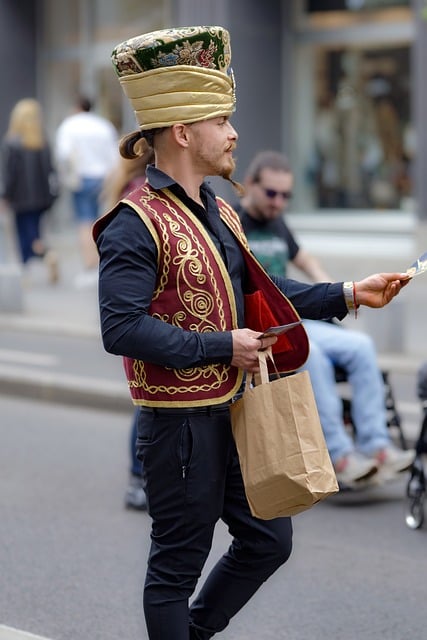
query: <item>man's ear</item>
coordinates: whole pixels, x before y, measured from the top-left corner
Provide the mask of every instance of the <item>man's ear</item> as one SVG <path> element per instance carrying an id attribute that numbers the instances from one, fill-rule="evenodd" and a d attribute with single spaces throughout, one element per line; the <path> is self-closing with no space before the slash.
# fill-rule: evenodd
<path id="1" fill-rule="evenodd" d="M 184 148 L 188 147 L 189 142 L 188 139 L 188 130 L 186 125 L 181 123 L 177 123 L 172 125 L 171 130 L 172 128 L 172 135 L 174 140 L 176 144 Z"/>

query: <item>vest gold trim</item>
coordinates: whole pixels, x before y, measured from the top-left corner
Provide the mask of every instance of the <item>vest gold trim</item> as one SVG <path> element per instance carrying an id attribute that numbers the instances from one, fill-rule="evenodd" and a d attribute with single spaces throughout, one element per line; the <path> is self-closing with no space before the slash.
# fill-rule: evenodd
<path id="1" fill-rule="evenodd" d="M 237 312 L 231 280 L 221 256 L 202 223 L 169 189 L 155 191 L 147 183 L 126 197 L 123 202 L 135 210 L 150 233 L 157 249 L 157 282 L 148 313 L 153 317 L 184 330 L 202 333 L 210 331 L 230 331 L 237 328 Z M 216 364 L 177 370 L 125 357 L 123 361 L 133 404 L 154 407 L 191 407 L 215 405 L 230 401 L 241 386 L 244 372 L 230 365 Z M 246 286 L 245 297 L 247 304 L 261 294 L 268 310 L 272 312 L 277 324 L 286 324 L 300 319 L 293 305 L 271 280 L 261 265 L 251 253 L 237 213 L 222 198 L 217 198 L 221 219 L 226 224 L 241 249 L 246 268 Z M 273 347 L 277 369 L 281 372 L 293 372 L 305 364 L 309 351 L 309 343 L 303 324 L 285 335 L 284 343 L 279 340 Z M 117 207 L 95 222 L 94 237 L 99 235 L 111 216 L 117 211 Z M 258 327 L 251 323 L 250 328 L 261 332 L 271 325 L 264 326 L 262 317 Z M 244 307 L 248 317 L 253 318 L 252 307 Z"/>
<path id="2" fill-rule="evenodd" d="M 133 207 L 153 237 L 158 251 L 158 278 L 149 312 L 153 317 L 188 331 L 204 332 L 211 331 L 230 331 L 237 327 L 237 314 L 231 280 L 219 253 L 202 224 L 186 206 L 167 189 L 155 191 L 147 184 L 126 198 L 126 204 Z M 232 366 L 218 363 L 186 369 L 171 369 L 138 360 L 124 358 L 124 364 L 132 397 L 134 404 L 157 407 L 213 405 L 226 402 L 234 396 L 241 385 L 244 373 Z"/>

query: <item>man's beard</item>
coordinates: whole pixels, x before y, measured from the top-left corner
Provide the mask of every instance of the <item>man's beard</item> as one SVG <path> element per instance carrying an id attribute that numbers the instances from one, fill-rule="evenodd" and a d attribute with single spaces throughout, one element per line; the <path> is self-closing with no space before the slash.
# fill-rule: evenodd
<path id="1" fill-rule="evenodd" d="M 232 176 L 234 172 L 236 166 L 236 162 L 234 158 L 230 155 L 229 157 L 230 163 L 229 161 L 229 166 L 225 167 L 220 171 L 219 175 L 225 179 L 231 181 Z"/>
<path id="2" fill-rule="evenodd" d="M 232 178 L 236 165 L 236 161 L 231 155 L 230 158 L 231 162 L 229 167 L 224 169 L 220 174 L 221 177 L 230 182 L 237 193 L 241 198 L 244 194 L 244 187 L 239 183 L 233 180 Z M 234 144 L 229 150 L 235 150 L 235 145 Z"/>
<path id="3" fill-rule="evenodd" d="M 228 161 L 226 164 L 223 160 L 224 156 L 222 153 L 220 159 L 212 158 L 212 156 L 209 152 L 201 151 L 199 153 L 199 160 L 205 164 L 206 170 L 206 175 L 219 176 L 230 182 L 237 192 L 240 197 L 243 195 L 244 190 L 243 186 L 233 180 L 232 177 L 236 166 L 236 162 L 229 152 L 234 150 L 237 146 L 233 144 L 226 149 Z"/>

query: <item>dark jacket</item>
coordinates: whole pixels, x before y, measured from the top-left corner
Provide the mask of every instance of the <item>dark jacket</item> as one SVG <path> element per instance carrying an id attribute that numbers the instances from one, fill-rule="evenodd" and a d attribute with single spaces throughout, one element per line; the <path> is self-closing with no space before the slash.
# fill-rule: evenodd
<path id="1" fill-rule="evenodd" d="M 233 355 L 232 335 L 230 331 L 208 331 L 201 333 L 194 331 L 185 331 L 150 315 L 149 309 L 158 280 L 157 265 L 158 256 L 156 244 L 148 228 L 134 210 L 121 203 L 113 214 L 100 219 L 96 225 L 95 234 L 100 257 L 99 299 L 102 331 L 104 346 L 108 352 L 173 368 L 186 369 L 213 363 L 230 363 Z M 148 182 L 155 190 L 168 189 L 183 202 L 208 230 L 212 240 L 227 266 L 236 300 L 237 315 L 240 327 L 245 327 L 244 304 L 245 268 L 242 262 L 240 249 L 225 225 L 215 223 L 219 218 L 218 205 L 214 193 L 206 183 L 202 184 L 200 191 L 204 207 L 192 200 L 172 178 L 151 165 L 147 169 Z M 347 314 L 341 283 L 321 283 L 313 285 L 273 276 L 273 281 L 290 300 L 301 316 L 313 319 L 334 316 L 341 319 Z"/>
<path id="2" fill-rule="evenodd" d="M 55 184 L 55 172 L 52 164 L 50 148 L 47 144 L 41 149 L 37 150 L 24 148 L 18 139 L 7 139 L 2 143 L 1 156 L 1 165 L 2 183 L 1 196 L 7 200 L 13 210 L 17 213 L 21 212 L 48 209 L 52 204 L 57 194 Z"/>

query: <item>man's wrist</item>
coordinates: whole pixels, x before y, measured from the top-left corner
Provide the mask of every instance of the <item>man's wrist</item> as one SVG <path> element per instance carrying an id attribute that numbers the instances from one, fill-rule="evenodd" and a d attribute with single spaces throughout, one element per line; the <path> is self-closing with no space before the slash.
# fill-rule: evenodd
<path id="1" fill-rule="evenodd" d="M 354 281 L 343 282 L 343 292 L 344 298 L 347 308 L 349 312 L 353 312 L 355 317 L 357 317 L 357 312 L 358 306 L 356 300 L 356 289 Z"/>

